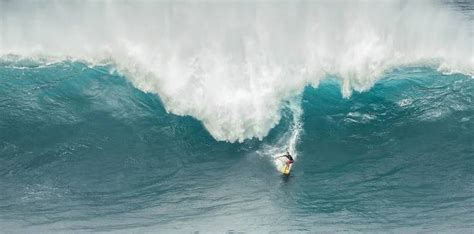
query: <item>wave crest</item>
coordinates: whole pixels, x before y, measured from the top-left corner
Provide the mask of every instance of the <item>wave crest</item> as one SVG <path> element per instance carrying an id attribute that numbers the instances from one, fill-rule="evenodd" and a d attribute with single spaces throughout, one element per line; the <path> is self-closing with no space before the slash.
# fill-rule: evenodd
<path id="1" fill-rule="evenodd" d="M 2 13 L 4 17 L 0 47 L 0 55 L 15 54 L 23 56 L 83 59 L 92 63 L 113 61 L 119 72 L 127 76 L 136 86 L 144 91 L 158 94 L 164 102 L 167 111 L 180 115 L 189 115 L 199 119 L 216 139 L 234 142 L 255 137 L 261 139 L 280 121 L 282 103 L 301 93 L 306 85 L 316 86 L 328 75 L 339 77 L 343 96 L 349 97 L 354 90 L 361 91 L 369 89 L 386 70 L 394 67 L 424 63 L 444 70 L 473 74 L 474 58 L 472 51 L 473 37 L 469 20 L 444 6 L 436 3 L 387 2 L 379 3 L 358 2 L 352 3 L 325 2 L 315 3 L 298 2 L 270 3 L 163 3 L 141 2 L 130 4 L 108 2 L 60 3 L 55 2 L 23 4 L 12 2 L 2 2 Z M 132 16 L 129 12 L 141 12 Z"/>

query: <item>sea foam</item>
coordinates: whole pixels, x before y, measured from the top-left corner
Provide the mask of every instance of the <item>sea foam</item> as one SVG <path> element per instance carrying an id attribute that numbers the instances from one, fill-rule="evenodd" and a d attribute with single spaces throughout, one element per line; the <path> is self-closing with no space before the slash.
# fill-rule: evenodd
<path id="1" fill-rule="evenodd" d="M 53 60 L 73 59 L 84 60 L 91 64 L 111 63 L 139 89 L 159 95 L 168 111 L 178 115 L 188 115 L 200 120 L 215 139 L 232 142 L 253 138 L 262 139 L 280 120 L 283 103 L 301 94 L 306 85 L 318 86 L 319 82 L 330 74 L 340 79 L 342 96 L 349 97 L 353 91 L 361 92 L 370 88 L 386 70 L 405 65 L 421 64 L 434 67 L 447 72 L 460 72 L 473 75 L 474 65 L 472 20 L 460 13 L 442 3 L 418 2 L 303 2 L 235 2 L 231 3 L 163 2 L 138 2 L 130 3 L 106 1 L 77 1 L 23 2 L 1 1 L 0 6 L 1 21 L 0 56 L 12 54 L 26 57 Z"/>

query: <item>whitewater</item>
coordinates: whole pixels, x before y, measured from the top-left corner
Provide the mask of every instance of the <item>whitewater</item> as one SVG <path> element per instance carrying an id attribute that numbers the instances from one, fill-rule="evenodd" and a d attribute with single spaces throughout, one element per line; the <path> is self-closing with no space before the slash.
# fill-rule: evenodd
<path id="1" fill-rule="evenodd" d="M 446 72 L 459 72 L 472 75 L 474 66 L 472 21 L 433 2 L 364 2 L 360 3 L 324 2 L 318 4 L 309 2 L 284 2 L 280 3 L 256 2 L 233 3 L 213 2 L 206 4 L 195 2 L 163 2 L 153 3 L 145 1 L 132 4 L 116 4 L 110 1 L 99 2 L 93 1 L 60 3 L 56 1 L 19 3 L 2 1 L 2 35 L 0 43 L 0 54 L 5 55 L 11 54 L 54 61 L 69 59 L 86 61 L 92 65 L 110 63 L 143 91 L 158 94 L 169 112 L 180 115 L 188 115 L 200 120 L 215 139 L 233 142 L 253 138 L 262 139 L 280 121 L 282 102 L 299 94 L 308 84 L 315 87 L 328 75 L 337 76 L 341 82 L 341 91 L 346 98 L 354 91 L 364 91 L 372 87 L 384 71 L 398 66 L 418 64 L 427 64 Z"/>
<path id="2" fill-rule="evenodd" d="M 468 1 L 107 1 L 0 1 L 0 228 L 11 233 L 39 232 L 207 232 L 363 232 L 467 232 L 474 227 L 474 50 L 474 4 Z M 295 159 L 291 175 L 283 178 L 277 170 L 285 163 L 274 158 L 289 150 Z"/>

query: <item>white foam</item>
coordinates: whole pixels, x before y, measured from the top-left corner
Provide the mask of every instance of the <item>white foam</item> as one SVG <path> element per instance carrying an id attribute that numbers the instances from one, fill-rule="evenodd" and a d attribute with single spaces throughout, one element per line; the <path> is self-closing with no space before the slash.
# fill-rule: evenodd
<path id="1" fill-rule="evenodd" d="M 254 137 L 261 139 L 278 123 L 281 117 L 282 103 L 300 94 L 306 85 L 317 85 L 328 73 L 341 78 L 343 96 L 348 97 L 353 90 L 362 91 L 369 89 L 386 69 L 402 65 L 422 63 L 430 64 L 444 71 L 456 71 L 474 75 L 474 66 L 472 22 L 442 5 L 425 1 L 395 2 L 283 2 L 275 3 L 261 2 L 223 3 L 169 2 L 144 2 L 51 1 L 1 1 L 0 55 L 13 54 L 24 56 L 63 59 L 80 59 L 95 63 L 114 63 L 120 73 L 124 74 L 140 89 L 160 95 L 168 111 L 180 115 L 190 115 L 201 121 L 217 140 L 240 141 Z"/>
<path id="2" fill-rule="evenodd" d="M 403 99 L 397 102 L 397 104 L 401 107 L 403 107 L 411 105 L 413 102 L 413 100 L 409 98 L 404 98 L 406 99 Z"/>

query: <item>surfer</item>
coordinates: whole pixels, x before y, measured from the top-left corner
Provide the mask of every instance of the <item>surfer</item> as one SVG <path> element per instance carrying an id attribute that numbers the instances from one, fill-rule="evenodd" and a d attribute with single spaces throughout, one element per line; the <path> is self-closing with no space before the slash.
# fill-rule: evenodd
<path id="1" fill-rule="evenodd" d="M 286 165 L 288 165 L 288 166 L 294 162 L 294 160 L 288 151 L 285 152 L 287 153 L 277 158 L 283 158 L 283 157 L 287 158 Z"/>

